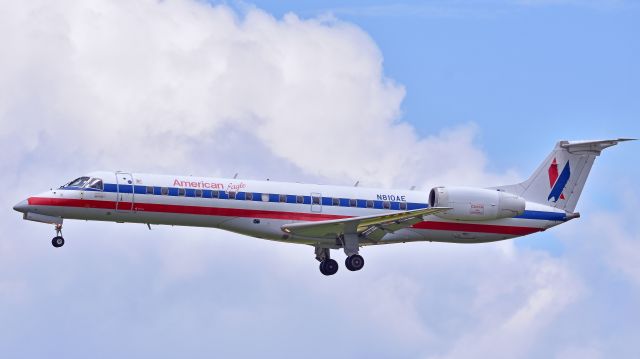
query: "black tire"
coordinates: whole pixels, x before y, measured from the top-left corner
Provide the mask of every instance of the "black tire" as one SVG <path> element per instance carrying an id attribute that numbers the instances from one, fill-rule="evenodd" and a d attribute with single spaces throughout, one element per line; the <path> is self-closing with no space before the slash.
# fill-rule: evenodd
<path id="1" fill-rule="evenodd" d="M 64 238 L 61 236 L 57 236 L 52 239 L 52 245 L 57 248 L 62 247 L 64 244 Z"/>
<path id="2" fill-rule="evenodd" d="M 328 275 L 325 268 L 325 261 L 321 261 L 323 262 L 320 262 L 319 268 L 321 273 L 326 276 L 327 275 Z"/>
<path id="3" fill-rule="evenodd" d="M 346 259 L 345 260 L 345 267 L 350 271 L 354 271 L 353 267 L 351 266 L 348 258 Z"/>
<path id="4" fill-rule="evenodd" d="M 363 257 L 357 254 L 350 256 L 346 258 L 345 262 L 345 266 L 351 271 L 357 271 L 362 269 L 364 265 L 364 261 Z"/>
<path id="5" fill-rule="evenodd" d="M 323 275 L 328 276 L 333 275 L 337 272 L 339 268 L 338 264 L 335 260 L 331 259 L 326 259 L 319 264 L 320 271 Z"/>
<path id="6" fill-rule="evenodd" d="M 334 275 L 338 271 L 339 267 L 338 263 L 334 260 L 332 259 L 328 259 L 324 261 L 323 260 L 324 266 L 324 274 L 328 276 L 330 275 Z"/>

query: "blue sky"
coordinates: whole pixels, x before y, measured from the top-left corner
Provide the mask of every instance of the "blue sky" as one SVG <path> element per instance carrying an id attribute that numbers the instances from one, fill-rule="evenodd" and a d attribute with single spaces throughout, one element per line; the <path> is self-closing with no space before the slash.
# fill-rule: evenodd
<path id="1" fill-rule="evenodd" d="M 638 132 L 637 115 L 640 111 L 640 103 L 636 100 L 640 91 L 640 70 L 637 65 L 640 44 L 636 39 L 640 6 L 630 1 L 437 1 L 392 3 L 364 1 L 346 5 L 342 2 L 306 1 L 254 2 L 259 6 L 279 16 L 291 11 L 302 16 L 316 16 L 327 11 L 342 19 L 357 24 L 373 37 L 383 54 L 385 74 L 405 87 L 408 91 L 402 106 L 405 120 L 413 124 L 421 135 L 429 135 L 436 127 L 472 121 L 481 125 L 482 146 L 492 153 L 492 166 L 508 167 L 531 151 L 503 151 L 504 147 L 523 145 L 527 148 L 538 148 L 540 142 L 552 142 L 559 138 L 592 138 L 631 135 Z M 537 135 L 528 137 L 526 142 L 516 136 L 505 136 L 505 133 L 516 133 L 524 129 Z M 538 153 L 532 153 L 530 161 L 539 158 Z"/>
<path id="2" fill-rule="evenodd" d="M 25 221 L 10 208 L 21 199 L 96 169 L 231 176 L 345 184 L 427 189 L 436 184 L 499 184 L 523 179 L 538 165 L 557 140 L 640 136 L 640 5 L 624 0 L 506 0 L 402 2 L 276 1 L 211 3 L 189 0 L 123 2 L 53 2 L 35 0 L 5 4 L 0 15 L 0 79 L 0 157 L 3 163 L 2 182 L 13 191 L 1 193 L 0 284 L 0 353 L 13 358 L 56 357 L 320 357 L 467 358 L 488 356 L 510 358 L 602 358 L 639 356 L 640 242 L 637 143 L 625 143 L 605 151 L 596 162 L 578 207 L 583 217 L 549 231 L 510 241 L 469 246 L 427 243 L 363 248 L 367 266 L 362 272 L 341 271 L 331 279 L 320 276 L 311 248 L 263 241 L 211 229 L 165 227 L 65 221 L 65 248 L 51 248 L 52 227 Z"/>

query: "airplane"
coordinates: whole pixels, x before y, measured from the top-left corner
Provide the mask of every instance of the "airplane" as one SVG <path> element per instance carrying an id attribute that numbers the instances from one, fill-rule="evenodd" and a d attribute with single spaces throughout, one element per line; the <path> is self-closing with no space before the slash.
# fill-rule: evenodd
<path id="1" fill-rule="evenodd" d="M 429 191 L 399 190 L 247 180 L 186 176 L 161 175 L 118 171 L 96 171 L 77 178 L 60 187 L 30 197 L 12 207 L 27 220 L 55 225 L 56 236 L 52 240 L 52 246 L 63 247 L 62 225 L 64 219 L 141 223 L 148 225 L 171 225 L 211 227 L 268 240 L 314 246 L 321 273 L 330 277 L 338 271 L 338 264 L 330 255 L 330 249 L 342 249 L 346 255 L 345 265 L 351 272 L 363 269 L 364 259 L 359 253 L 362 246 L 421 241 L 463 243 L 480 243 L 504 240 L 540 232 L 581 216 L 575 208 L 595 159 L 604 149 L 632 139 L 619 138 L 593 141 L 560 141 L 528 179 L 521 183 L 485 188 L 438 186 Z"/>

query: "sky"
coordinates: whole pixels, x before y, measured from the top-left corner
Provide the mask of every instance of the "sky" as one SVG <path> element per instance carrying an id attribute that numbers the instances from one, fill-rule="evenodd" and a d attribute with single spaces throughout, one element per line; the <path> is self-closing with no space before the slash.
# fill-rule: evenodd
<path id="1" fill-rule="evenodd" d="M 248 178 L 333 184 L 428 189 L 435 185 L 487 186 L 517 182 L 529 176 L 558 140 L 640 137 L 640 5 L 626 0 L 511 0 L 395 2 L 369 1 L 294 1 L 212 2 L 189 0 L 143 1 L 0 1 L 0 139 L 1 181 L 11 190 L 0 193 L 2 234 L 0 245 L 0 353 L 11 358 L 215 357 L 456 358 L 630 358 L 639 357 L 640 317 L 640 248 L 638 143 L 625 143 L 607 150 L 596 161 L 577 208 L 582 217 L 548 231 L 508 241 L 474 245 L 420 243 L 362 248 L 366 263 L 364 270 L 322 277 L 311 247 L 270 242 L 212 229 L 71 221 L 64 222 L 65 247 L 52 248 L 53 227 L 23 220 L 11 207 L 25 198 L 97 169 Z M 333 255 L 340 263 L 345 255 L 335 250 Z"/>

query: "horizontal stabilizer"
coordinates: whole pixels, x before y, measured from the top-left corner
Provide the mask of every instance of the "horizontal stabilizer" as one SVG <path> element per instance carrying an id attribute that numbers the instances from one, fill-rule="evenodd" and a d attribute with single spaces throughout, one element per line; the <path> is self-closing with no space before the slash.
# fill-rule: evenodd
<path id="1" fill-rule="evenodd" d="M 636 139 L 624 138 L 620 138 L 616 139 L 605 140 L 583 141 L 561 141 L 560 146 L 566 149 L 570 153 L 574 154 L 591 153 L 598 155 L 600 155 L 601 151 L 609 147 L 616 145 L 620 142 L 637 140 Z"/>

